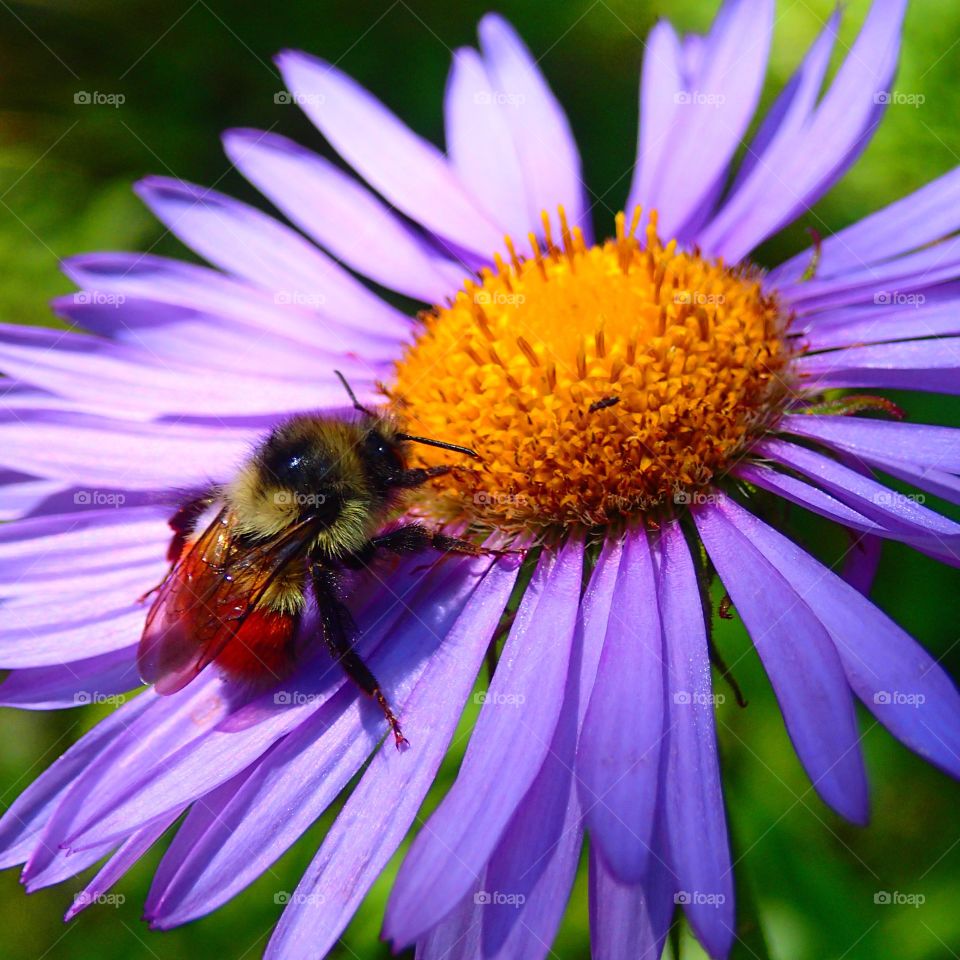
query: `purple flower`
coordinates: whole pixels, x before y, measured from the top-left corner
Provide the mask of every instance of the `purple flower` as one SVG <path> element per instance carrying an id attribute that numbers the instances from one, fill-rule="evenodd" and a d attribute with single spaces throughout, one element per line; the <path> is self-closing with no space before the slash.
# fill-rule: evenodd
<path id="1" fill-rule="evenodd" d="M 596 957 L 658 957 L 677 903 L 710 956 L 726 957 L 734 938 L 733 879 L 717 757 L 705 582 L 715 571 L 749 631 L 776 693 L 793 746 L 821 799 L 855 824 L 867 821 L 868 794 L 853 703 L 858 698 L 896 738 L 947 772 L 960 771 L 960 701 L 940 666 L 866 598 L 881 539 L 896 539 L 946 563 L 960 564 L 960 526 L 873 478 L 875 469 L 949 501 L 960 501 L 960 431 L 873 417 L 896 409 L 860 388 L 958 392 L 960 355 L 958 170 L 764 274 L 749 264 L 751 250 L 809 209 L 851 165 L 874 133 L 890 96 L 905 0 L 878 0 L 828 89 L 822 90 L 839 20 L 833 16 L 733 167 L 761 95 L 774 13 L 773 0 L 728 0 L 707 37 L 680 37 L 664 22 L 651 32 L 642 74 L 639 152 L 625 211 L 594 245 L 576 148 L 565 117 L 519 37 L 496 15 L 480 22 L 481 51 L 457 51 L 446 96 L 447 155 L 419 137 L 333 66 L 291 51 L 277 59 L 291 96 L 367 185 L 279 135 L 238 129 L 224 136 L 231 161 L 298 229 L 208 189 L 151 177 L 137 191 L 162 222 L 215 269 L 134 253 L 91 253 L 64 264 L 81 292 L 56 301 L 57 312 L 86 332 L 0 327 L 0 448 L 0 587 L 1 703 L 35 710 L 113 700 L 138 685 L 135 655 L 146 612 L 139 598 L 165 576 L 175 491 L 230 480 L 255 443 L 292 412 L 344 407 L 339 368 L 368 403 L 378 402 L 377 384 L 418 429 L 476 447 L 485 458 L 417 490 L 408 509 L 428 521 L 535 547 L 524 570 L 516 557 L 414 558 L 362 581 L 351 598 L 360 650 L 399 713 L 411 749 L 395 751 L 379 710 L 330 662 L 311 661 L 270 691 L 251 692 L 208 668 L 175 695 L 140 692 L 74 745 L 25 791 L 0 821 L 0 866 L 22 864 L 29 891 L 65 880 L 107 858 L 67 916 L 98 900 L 182 814 L 145 906 L 152 925 L 168 928 L 213 911 L 270 868 L 368 764 L 286 907 L 266 954 L 282 958 L 325 955 L 415 822 L 495 634 L 510 626 L 456 782 L 415 838 L 394 886 L 384 932 L 398 947 L 418 943 L 422 958 L 546 956 L 590 832 L 590 923 Z M 757 515 L 775 497 L 829 518 L 857 535 L 842 578 Z M 415 323 L 354 275 L 434 306 Z"/>

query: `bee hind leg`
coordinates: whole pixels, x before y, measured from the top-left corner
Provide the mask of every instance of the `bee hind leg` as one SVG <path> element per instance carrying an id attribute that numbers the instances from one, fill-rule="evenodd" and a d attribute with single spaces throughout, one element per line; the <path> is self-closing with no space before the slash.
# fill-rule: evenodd
<path id="1" fill-rule="evenodd" d="M 323 630 L 324 640 L 332 656 L 356 685 L 379 704 L 394 737 L 397 750 L 407 747 L 409 743 L 403 734 L 398 720 L 381 688 L 380 683 L 354 649 L 353 641 L 357 633 L 357 628 L 349 611 L 339 597 L 335 572 L 316 563 L 312 571 L 315 596 Z"/>
<path id="2" fill-rule="evenodd" d="M 416 554 L 431 549 L 444 553 L 455 553 L 473 556 L 502 556 L 518 551 L 500 550 L 483 547 L 467 540 L 432 531 L 419 524 L 413 523 L 395 529 L 371 539 L 362 553 L 368 562 L 381 549 L 402 555 Z"/>

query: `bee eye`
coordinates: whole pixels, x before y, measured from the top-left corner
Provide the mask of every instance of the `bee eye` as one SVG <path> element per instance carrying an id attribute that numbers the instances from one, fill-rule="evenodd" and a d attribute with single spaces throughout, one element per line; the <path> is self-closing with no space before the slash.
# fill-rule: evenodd
<path id="1" fill-rule="evenodd" d="M 364 439 L 364 457 L 377 471 L 402 469 L 403 465 L 396 446 L 388 441 L 378 431 L 371 431 Z"/>

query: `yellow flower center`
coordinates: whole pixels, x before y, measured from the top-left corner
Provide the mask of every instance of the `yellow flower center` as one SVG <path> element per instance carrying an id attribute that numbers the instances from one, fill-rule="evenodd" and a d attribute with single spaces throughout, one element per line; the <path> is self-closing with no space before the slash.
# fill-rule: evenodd
<path id="1" fill-rule="evenodd" d="M 642 243 L 634 236 L 641 217 L 638 209 L 628 230 L 622 213 L 616 217 L 616 238 L 588 248 L 578 230 L 570 231 L 560 210 L 560 243 L 553 241 L 545 214 L 546 244 L 530 236 L 532 255 L 522 258 L 507 239 L 510 263 L 498 257 L 448 303 L 424 313 L 415 340 L 399 363 L 390 396 L 412 431 L 474 447 L 482 461 L 458 461 L 456 470 L 415 492 L 415 505 L 437 521 L 465 523 L 479 529 L 538 535 L 574 527 L 606 527 L 695 497 L 697 491 L 723 476 L 752 441 L 776 419 L 786 396 L 784 319 L 775 296 L 763 292 L 757 270 L 728 267 L 659 240 L 653 212 Z M 424 447 L 418 450 L 426 464 L 450 463 L 450 455 Z"/>

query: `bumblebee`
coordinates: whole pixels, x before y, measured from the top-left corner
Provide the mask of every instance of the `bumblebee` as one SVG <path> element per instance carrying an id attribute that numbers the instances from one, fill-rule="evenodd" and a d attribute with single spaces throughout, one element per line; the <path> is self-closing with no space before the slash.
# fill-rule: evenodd
<path id="1" fill-rule="evenodd" d="M 343 572 L 365 568 L 383 551 L 406 555 L 429 549 L 477 555 L 487 552 L 467 541 L 435 533 L 416 523 L 382 531 L 401 503 L 404 492 L 454 469 L 450 464 L 417 469 L 407 466 L 410 444 L 427 444 L 477 459 L 476 452 L 463 446 L 404 433 L 395 419 L 360 404 L 343 375 L 336 371 L 353 405 L 354 415 L 299 414 L 276 427 L 232 480 L 186 502 L 172 518 L 171 569 L 157 589 L 138 649 L 139 675 L 162 695 L 179 691 L 211 663 L 229 678 L 253 682 L 272 682 L 288 676 L 296 664 L 295 640 L 309 591 L 313 593 L 324 643 L 352 680 L 379 703 L 399 748 L 407 742 L 378 681 L 353 648 L 357 630 L 340 593 Z"/>

